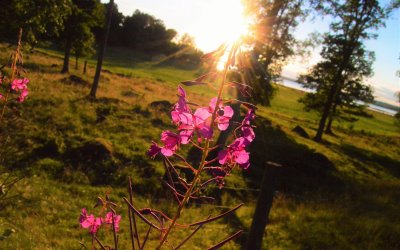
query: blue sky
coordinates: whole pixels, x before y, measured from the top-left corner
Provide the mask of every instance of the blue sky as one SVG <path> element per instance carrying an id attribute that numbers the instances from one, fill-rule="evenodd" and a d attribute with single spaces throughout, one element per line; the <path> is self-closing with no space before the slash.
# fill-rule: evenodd
<path id="1" fill-rule="evenodd" d="M 194 37 L 199 47 L 203 50 L 208 51 L 218 47 L 219 44 L 224 42 L 224 38 L 230 35 L 236 31 L 234 27 L 239 25 L 240 7 L 240 0 L 115 0 L 120 12 L 126 15 L 131 15 L 135 9 L 151 14 L 164 21 L 165 25 L 176 30 L 180 33 L 188 33 Z M 400 10 L 395 10 L 386 22 L 386 28 L 380 28 L 377 32 L 379 36 L 378 39 L 370 40 L 365 43 L 368 50 L 375 51 L 376 59 L 373 66 L 375 73 L 373 77 L 367 81 L 374 87 L 377 99 L 393 103 L 395 103 L 394 91 L 400 91 L 400 78 L 396 76 L 396 71 L 400 69 Z M 328 30 L 329 20 L 318 18 L 312 22 L 308 21 L 300 24 L 296 32 L 297 38 L 303 38 L 309 33 L 316 31 L 323 32 Z M 284 69 L 283 75 L 294 77 L 300 72 L 305 70 L 314 63 L 318 61 L 318 50 L 316 50 L 313 57 L 303 61 L 295 60 Z M 390 1 L 382 0 L 381 3 L 384 6 Z M 103 3 L 108 1 L 102 0 Z"/>

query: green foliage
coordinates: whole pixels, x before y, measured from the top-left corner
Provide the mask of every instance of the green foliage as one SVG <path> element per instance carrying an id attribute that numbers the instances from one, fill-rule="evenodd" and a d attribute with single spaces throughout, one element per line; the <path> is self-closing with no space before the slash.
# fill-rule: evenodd
<path id="1" fill-rule="evenodd" d="M 54 159 L 50 158 L 42 158 L 33 164 L 33 166 L 31 170 L 31 174 L 38 174 L 45 173 L 50 177 L 55 178 L 59 178 L 61 175 L 64 169 L 64 163 Z"/>
<path id="2" fill-rule="evenodd" d="M 148 14 L 136 10 L 131 16 L 125 17 L 122 28 L 122 33 L 121 40 L 122 44 L 128 47 L 148 53 L 152 54 L 159 53 L 170 53 L 170 48 L 171 40 L 176 36 L 177 32 L 172 29 L 166 29 L 162 21 Z"/>
<path id="3" fill-rule="evenodd" d="M 104 20 L 103 11 L 103 5 L 97 0 L 73 0 L 71 6 L 71 14 L 67 16 L 60 38 L 61 45 L 65 50 L 65 54 L 63 72 L 68 72 L 69 68 L 68 69 L 70 51 L 74 50 L 77 59 L 81 56 L 89 56 L 93 51 L 94 35 L 92 31 L 95 27 L 101 26 Z"/>
<path id="4" fill-rule="evenodd" d="M 90 246 L 90 238 L 85 231 L 79 229 L 78 218 L 81 207 L 91 208 L 95 205 L 97 196 L 107 194 L 121 206 L 117 208 L 122 215 L 120 242 L 120 249 L 128 249 L 129 238 L 126 208 L 120 199 L 127 196 L 125 185 L 127 174 L 133 177 L 136 207 L 156 207 L 170 215 L 176 211 L 176 207 L 169 201 L 170 195 L 162 184 L 164 169 L 161 162 L 149 160 L 145 154 L 152 140 L 157 139 L 161 131 L 170 128 L 169 114 L 151 103 L 176 100 L 176 88 L 179 82 L 196 77 L 196 70 L 182 70 L 167 66 L 154 67 L 147 61 L 138 61 L 132 66 L 132 58 L 140 58 L 137 53 L 127 50 L 110 48 L 105 59 L 107 72 L 104 72 L 97 101 L 89 102 L 85 98 L 88 86 L 77 81 L 90 81 L 90 77 L 72 69 L 75 78 L 60 74 L 58 68 L 51 67 L 52 63 L 60 66 L 62 57 L 59 52 L 44 50 L 26 54 L 26 63 L 30 63 L 31 94 L 21 110 L 20 119 L 8 125 L 7 132 L 13 130 L 5 165 L 15 173 L 27 176 L 16 185 L 17 198 L 0 213 L 0 235 L 6 236 L 0 243 L 3 249 L 66 249 L 80 249 L 80 241 Z M 265 132 L 257 134 L 257 145 L 251 149 L 252 159 L 257 159 L 243 175 L 235 173 L 228 177 L 225 189 L 209 189 L 210 193 L 220 195 L 215 203 L 207 204 L 194 203 L 188 206 L 182 216 L 182 221 L 196 221 L 219 212 L 241 201 L 247 203 L 230 219 L 205 226 L 190 242 L 190 249 L 204 249 L 228 235 L 233 228 L 249 229 L 261 171 L 267 159 L 284 163 L 272 210 L 264 241 L 264 249 L 331 249 L 335 246 L 346 249 L 363 249 L 369 247 L 379 249 L 397 249 L 400 227 L 394 223 L 399 220 L 399 174 L 398 169 L 400 150 L 398 130 L 393 124 L 393 117 L 369 111 L 373 118 L 362 117 L 348 129 L 348 121 L 336 126 L 337 136 L 326 136 L 326 143 L 322 145 L 299 136 L 290 130 L 300 124 L 310 135 L 315 129 L 316 113 L 306 113 L 296 101 L 305 93 L 276 85 L 278 91 L 269 108 L 259 106 L 257 130 Z M 102 144 L 112 157 L 93 163 L 87 159 L 93 154 L 81 152 L 89 144 Z M 189 89 L 193 103 L 205 103 L 210 93 L 199 87 Z M 153 231 L 149 240 L 149 249 L 155 248 L 159 236 Z M 0 43 L 0 62 L 9 56 L 6 45 Z M 174 241 L 187 235 L 187 230 L 179 230 L 170 237 Z M 241 249 L 241 240 L 229 244 L 226 249 Z M 111 236 L 102 231 L 106 243 L 112 242 Z M 90 61 L 89 73 L 93 73 L 94 61 Z M 67 157 L 70 151 L 75 151 L 77 157 Z M 152 124 L 155 119 L 161 120 L 156 127 Z M 142 223 L 139 227 L 145 233 L 146 227 Z M 99 175 L 90 171 L 99 168 Z"/>
<path id="5" fill-rule="evenodd" d="M 372 103 L 374 99 L 371 87 L 362 83 L 364 76 L 370 75 L 372 62 L 366 60 L 361 56 L 365 53 L 361 52 L 357 55 L 361 57 L 358 60 L 362 61 L 362 69 L 353 69 L 357 72 L 350 73 L 336 97 L 334 101 L 334 109 L 332 112 L 331 117 L 337 119 L 344 119 L 350 121 L 354 121 L 357 120 L 351 116 L 354 115 L 361 115 L 365 114 L 366 103 Z M 307 93 L 303 98 L 299 99 L 299 102 L 303 103 L 306 111 L 314 110 L 322 114 L 324 109 L 324 105 L 328 99 L 329 93 L 333 85 L 334 81 L 335 70 L 337 66 L 327 61 L 319 63 L 312 68 L 308 74 L 300 76 L 299 80 L 305 88 L 311 89 L 313 92 Z"/>
<path id="6" fill-rule="evenodd" d="M 4 0 L 1 2 L 0 15 L 0 36 L 2 40 L 6 39 L 15 41 L 20 27 L 24 31 L 22 40 L 32 46 L 35 46 L 42 39 L 47 39 L 57 37 L 63 28 L 65 19 L 71 12 L 71 0 L 39 0 L 35 1 L 25 0 Z"/>
<path id="7" fill-rule="evenodd" d="M 299 22 L 305 18 L 310 10 L 306 10 L 305 1 L 298 0 L 294 1 L 288 0 L 273 0 L 269 1 L 244 1 L 247 14 L 254 22 L 251 28 L 251 34 L 245 41 L 254 48 L 249 54 L 246 60 L 249 70 L 244 73 L 246 82 L 255 89 L 252 102 L 269 105 L 274 91 L 272 83 L 281 76 L 282 67 L 284 66 L 288 58 L 296 54 L 295 47 L 300 44 L 294 37 L 293 32 L 296 28 Z"/>
<path id="8" fill-rule="evenodd" d="M 317 133 L 315 140 L 320 141 L 325 128 L 326 119 L 330 118 L 327 128 L 327 132 L 331 132 L 331 126 L 333 119 L 339 115 L 341 108 L 352 109 L 359 109 L 363 107 L 356 102 L 361 101 L 367 103 L 373 101 L 372 91 L 371 87 L 364 85 L 364 79 L 372 75 L 372 63 L 374 59 L 374 54 L 365 50 L 364 40 L 375 37 L 375 33 L 370 33 L 370 30 L 377 29 L 384 25 L 384 20 L 387 16 L 387 10 L 381 8 L 378 1 L 374 0 L 366 1 L 328 1 L 323 13 L 332 15 L 334 18 L 330 26 L 330 33 L 324 34 L 323 48 L 321 53 L 322 61 L 316 65 L 305 75 L 301 76 L 299 81 L 307 88 L 313 89 L 316 93 L 309 94 L 301 101 L 306 105 L 306 109 L 313 109 L 321 112 L 321 117 Z"/>

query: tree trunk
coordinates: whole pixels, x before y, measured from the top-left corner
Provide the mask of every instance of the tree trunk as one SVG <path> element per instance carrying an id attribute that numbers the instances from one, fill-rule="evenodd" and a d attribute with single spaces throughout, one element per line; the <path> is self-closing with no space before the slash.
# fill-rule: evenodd
<path id="1" fill-rule="evenodd" d="M 328 119 L 334 98 L 334 97 L 336 90 L 336 82 L 331 88 L 329 92 L 328 98 L 324 106 L 323 112 L 320 120 L 319 125 L 316 136 L 315 135 L 314 140 L 318 142 L 322 141 L 322 136 L 325 128 L 326 120 Z"/>
<path id="2" fill-rule="evenodd" d="M 61 71 L 61 73 L 68 73 L 69 71 L 69 62 L 71 49 L 72 45 L 70 41 L 67 41 L 65 49 L 65 53 L 64 58 L 63 67 Z"/>
<path id="3" fill-rule="evenodd" d="M 335 103 L 334 103 L 331 114 L 329 117 L 329 118 L 325 132 L 326 134 L 330 134 L 333 135 L 332 126 L 333 121 L 335 113 L 336 113 L 337 104 Z"/>
<path id="4" fill-rule="evenodd" d="M 76 56 L 75 59 L 75 69 L 78 70 L 78 56 Z"/>
<path id="5" fill-rule="evenodd" d="M 345 48 L 343 53 L 345 56 L 341 64 L 333 81 L 333 84 L 330 90 L 327 102 L 325 103 L 323 111 L 317 132 L 316 136 L 314 137 L 314 141 L 318 142 L 322 141 L 322 137 L 324 130 L 326 121 L 330 115 L 331 113 L 332 105 L 334 105 L 334 101 L 337 97 L 340 92 L 343 85 L 342 73 L 349 61 L 352 54 L 354 50 L 354 46 L 350 46 L 352 47 Z"/>
<path id="6" fill-rule="evenodd" d="M 86 74 L 87 70 L 87 60 L 85 60 L 84 63 L 83 74 Z"/>
<path id="7" fill-rule="evenodd" d="M 98 56 L 98 58 L 94 80 L 92 86 L 89 96 L 90 98 L 95 99 L 100 77 L 103 61 L 106 46 L 109 33 L 112 15 L 112 12 L 114 4 L 114 0 L 110 0 L 108 8 L 107 13 L 106 23 L 104 33 L 104 38 L 101 44 Z"/>
<path id="8" fill-rule="evenodd" d="M 264 234 L 273 200 L 275 188 L 275 183 L 277 176 L 277 168 L 281 167 L 281 165 L 271 162 L 267 162 L 264 172 L 263 177 L 261 184 L 260 191 L 252 221 L 251 227 L 248 236 L 245 248 L 247 250 L 257 250 L 261 249 L 262 245 L 262 241 Z"/>

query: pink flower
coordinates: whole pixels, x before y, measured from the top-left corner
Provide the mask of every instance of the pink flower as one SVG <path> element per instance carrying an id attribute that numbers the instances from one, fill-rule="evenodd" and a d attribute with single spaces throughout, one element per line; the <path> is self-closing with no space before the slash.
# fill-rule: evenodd
<path id="1" fill-rule="evenodd" d="M 27 89 L 27 83 L 29 83 L 29 80 L 26 78 L 22 78 L 24 79 L 14 79 L 12 83 L 11 84 L 11 89 L 17 91 Z"/>
<path id="2" fill-rule="evenodd" d="M 20 95 L 17 99 L 18 102 L 24 102 L 25 99 L 28 94 L 29 93 L 27 89 L 23 89 Z"/>
<path id="3" fill-rule="evenodd" d="M 151 144 L 149 151 L 148 152 L 148 156 L 152 158 L 155 158 L 156 155 L 161 152 L 161 147 L 160 147 L 154 142 L 152 142 L 152 146 Z"/>
<path id="4" fill-rule="evenodd" d="M 1 98 L 2 100 L 3 96 L 0 92 L 0 100 Z"/>
<path id="5" fill-rule="evenodd" d="M 177 103 L 175 104 L 174 109 L 171 113 L 171 115 L 172 119 L 175 124 L 185 124 L 187 125 L 192 123 L 192 116 L 190 108 L 187 103 L 186 98 L 186 93 L 183 88 L 180 85 L 178 88 L 178 93 L 179 99 Z"/>
<path id="6" fill-rule="evenodd" d="M 212 114 L 210 111 L 205 108 L 199 108 L 195 111 L 194 116 L 194 128 L 197 129 L 202 137 L 209 139 L 213 136 L 213 131 L 211 127 L 211 121 L 208 119 L 211 118 Z"/>
<path id="7" fill-rule="evenodd" d="M 250 166 L 249 161 L 249 154 L 245 149 L 246 143 L 246 139 L 242 137 L 238 137 L 231 145 L 229 145 L 227 149 L 223 150 L 218 153 L 218 157 L 219 163 L 223 165 L 227 165 L 233 167 L 234 164 L 238 164 L 241 168 L 246 169 Z"/>
<path id="8" fill-rule="evenodd" d="M 254 119 L 255 119 L 255 113 L 253 109 L 249 109 L 245 116 L 244 121 L 243 119 L 242 124 L 245 124 L 250 125 L 250 121 Z"/>
<path id="9" fill-rule="evenodd" d="M 243 134 L 243 136 L 246 140 L 245 144 L 248 145 L 255 139 L 255 134 L 253 129 L 250 124 L 250 121 L 254 119 L 255 117 L 254 110 L 250 109 L 247 113 L 243 121 L 242 120 L 242 125 L 241 129 Z"/>
<path id="10" fill-rule="evenodd" d="M 112 225 L 113 219 L 113 212 L 108 212 L 105 217 L 104 219 L 104 223 Z M 121 219 L 121 215 L 114 214 L 114 225 L 115 231 L 118 231 L 119 229 L 119 224 Z"/>
<path id="11" fill-rule="evenodd" d="M 161 153 L 165 156 L 172 156 L 174 153 L 178 148 L 181 140 L 179 136 L 180 135 L 178 135 L 167 130 L 167 131 L 162 132 L 161 136 L 161 140 L 164 144 L 164 147 L 161 148 Z"/>
<path id="12" fill-rule="evenodd" d="M 181 144 L 185 144 L 189 143 L 190 140 L 193 135 L 194 132 L 197 132 L 198 136 L 198 141 L 201 141 L 202 136 L 203 137 L 209 139 L 213 136 L 213 131 L 210 125 L 211 121 L 209 119 L 212 115 L 207 108 L 198 108 L 195 112 L 192 117 L 192 123 L 190 124 L 181 124 L 178 129 L 179 131 L 179 135 L 181 138 Z"/>
<path id="13" fill-rule="evenodd" d="M 255 138 L 255 134 L 251 126 L 247 125 L 241 128 L 243 134 L 243 138 L 247 141 L 245 143 L 247 147 Z"/>
<path id="14" fill-rule="evenodd" d="M 222 131 L 226 130 L 229 126 L 229 122 L 231 118 L 232 118 L 234 113 L 233 109 L 229 106 L 223 106 L 223 104 L 221 103 L 219 103 L 217 113 L 217 118 L 216 118 L 218 126 L 218 129 Z M 210 111 L 211 113 L 214 112 L 215 108 L 216 108 L 217 98 L 212 98 L 209 104 Z"/>
<path id="15" fill-rule="evenodd" d="M 80 224 L 82 227 L 83 228 L 87 228 L 89 229 L 89 233 L 94 234 L 97 232 L 100 227 L 102 223 L 102 219 L 100 218 L 95 218 L 93 214 L 88 215 L 87 212 L 88 211 L 84 208 L 83 207 L 81 215 L 79 219 Z"/>
<path id="16" fill-rule="evenodd" d="M 20 96 L 17 99 L 18 102 L 23 102 L 28 95 L 28 89 L 27 85 L 29 82 L 30 81 L 26 78 L 22 78 L 24 79 L 14 79 L 12 83 L 11 84 L 11 89 L 17 92 L 21 92 Z"/>
<path id="17" fill-rule="evenodd" d="M 167 157 L 172 156 L 177 149 L 178 149 L 181 142 L 181 137 L 178 135 L 172 132 L 167 130 L 168 131 L 163 131 L 161 135 L 161 140 L 165 146 L 161 147 L 154 142 L 152 142 L 152 144 L 149 149 L 147 153 L 149 157 L 153 158 L 158 154 L 160 153 Z"/>

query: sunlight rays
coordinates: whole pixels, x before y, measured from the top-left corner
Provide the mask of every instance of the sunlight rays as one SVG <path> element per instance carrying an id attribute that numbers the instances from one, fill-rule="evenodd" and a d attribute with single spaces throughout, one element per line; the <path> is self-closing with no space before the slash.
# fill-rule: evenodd
<path id="1" fill-rule="evenodd" d="M 199 17 L 200 21 L 197 26 L 195 37 L 197 46 L 201 49 L 206 52 L 216 49 L 220 45 L 224 43 L 232 43 L 248 32 L 248 24 L 244 16 L 244 9 L 240 0 L 217 0 L 210 2 L 206 13 L 203 17 Z"/>

